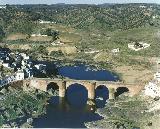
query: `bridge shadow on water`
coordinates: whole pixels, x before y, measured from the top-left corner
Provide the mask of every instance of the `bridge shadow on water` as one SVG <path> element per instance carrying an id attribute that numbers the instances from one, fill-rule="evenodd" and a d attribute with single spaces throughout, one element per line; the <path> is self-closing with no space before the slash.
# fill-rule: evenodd
<path id="1" fill-rule="evenodd" d="M 107 103 L 107 101 L 109 97 L 109 92 L 108 88 L 102 85 L 98 86 L 95 91 L 95 103 L 96 105 L 91 106 L 87 105 L 88 95 L 86 88 L 83 86 L 78 84 L 74 84 L 67 88 L 66 96 L 65 98 L 61 98 L 57 96 L 56 97 L 54 96 L 50 98 L 49 103 L 46 108 L 47 108 L 47 110 L 46 114 L 41 116 L 38 118 L 34 119 L 33 123 L 33 127 L 38 128 L 85 128 L 85 127 L 84 123 L 87 122 L 95 121 L 103 119 L 102 117 L 95 113 L 96 108 L 103 108 Z M 128 92 L 128 89 L 124 87 L 119 87 L 115 93 L 115 95 L 116 97 L 123 93 Z M 48 85 L 48 89 L 53 88 L 54 82 L 52 85 L 52 83 Z"/>
<path id="2" fill-rule="evenodd" d="M 71 85 L 67 90 L 66 97 L 64 98 L 54 97 L 54 96 L 50 98 L 49 103 L 49 105 L 47 105 L 47 111 L 46 115 L 44 115 L 38 118 L 34 119 L 33 126 L 37 128 L 85 128 L 85 127 L 84 123 L 87 122 L 96 121 L 102 119 L 104 119 L 103 118 L 94 112 L 96 107 L 87 105 L 87 101 L 88 95 L 86 88 L 84 86 L 77 84 L 73 84 L 75 85 Z M 100 89 L 97 91 L 97 95 L 100 95 Z M 101 92 L 105 92 L 104 91 L 103 87 L 101 90 L 103 90 Z M 103 105 L 104 105 L 105 102 L 103 102 Z M 99 107 L 103 107 L 104 106 L 99 106 Z M 100 105 L 101 103 L 97 104 Z"/>
<path id="3" fill-rule="evenodd" d="M 103 108 L 107 102 L 107 101 L 109 98 L 109 92 L 108 88 L 102 85 L 101 85 L 97 87 L 95 91 L 95 97 L 96 107 L 99 108 Z"/>

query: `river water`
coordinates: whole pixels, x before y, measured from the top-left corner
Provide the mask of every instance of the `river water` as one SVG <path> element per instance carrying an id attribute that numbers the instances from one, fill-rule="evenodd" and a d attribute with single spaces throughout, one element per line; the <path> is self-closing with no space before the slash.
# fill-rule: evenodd
<path id="1" fill-rule="evenodd" d="M 34 127 L 39 128 L 85 128 L 84 122 L 88 122 L 95 121 L 102 119 L 104 119 L 103 118 L 94 112 L 98 108 L 102 108 L 107 104 L 108 96 L 108 89 L 105 87 L 101 86 L 98 88 L 96 90 L 95 106 L 91 106 L 87 105 L 87 98 L 88 94 L 87 91 L 84 86 L 78 84 L 74 84 L 67 89 L 66 97 L 62 99 L 57 96 L 54 96 L 50 98 L 49 103 L 47 106 L 47 111 L 45 115 L 43 115 L 38 118 L 34 119 L 33 124 Z M 83 65 L 79 65 L 75 66 L 67 66 L 59 67 L 58 70 L 59 75 L 73 79 L 84 80 L 90 80 L 109 81 L 117 81 L 118 77 L 114 74 L 108 71 L 104 70 L 96 70 L 91 68 L 91 67 Z"/>

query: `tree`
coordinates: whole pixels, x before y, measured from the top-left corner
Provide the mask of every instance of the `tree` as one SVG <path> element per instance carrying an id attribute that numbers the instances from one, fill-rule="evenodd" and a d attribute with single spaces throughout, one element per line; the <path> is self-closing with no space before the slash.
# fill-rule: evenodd
<path id="1" fill-rule="evenodd" d="M 3 125 L 4 119 L 2 115 L 0 115 L 0 127 Z"/>
<path id="2" fill-rule="evenodd" d="M 41 45 L 37 48 L 37 50 L 38 52 L 46 55 L 48 54 L 46 49 L 47 48 Z"/>
<path id="3" fill-rule="evenodd" d="M 48 36 L 52 36 L 52 41 L 54 41 L 58 39 L 59 39 L 59 32 L 55 31 L 50 28 L 49 27 L 46 31 L 46 33 Z"/>
<path id="4" fill-rule="evenodd" d="M 2 41 L 5 36 L 5 34 L 2 27 L 0 25 L 0 41 Z"/>
<path id="5" fill-rule="evenodd" d="M 63 52 L 60 50 L 56 51 L 52 51 L 50 54 L 50 56 L 58 57 L 63 56 L 64 56 Z"/>

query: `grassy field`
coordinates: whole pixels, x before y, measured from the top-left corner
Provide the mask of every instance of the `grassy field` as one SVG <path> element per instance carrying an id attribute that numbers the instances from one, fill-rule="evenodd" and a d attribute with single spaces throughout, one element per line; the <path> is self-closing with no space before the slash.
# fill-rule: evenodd
<path id="1" fill-rule="evenodd" d="M 76 30 L 70 27 L 60 25 L 52 24 L 49 25 L 47 24 L 43 25 L 39 25 L 37 29 L 36 27 L 33 33 L 35 33 L 35 34 L 41 31 L 42 30 L 49 28 L 50 28 L 59 32 L 60 32 L 59 39 L 61 41 L 65 43 L 76 43 L 80 42 L 82 38 L 81 37 L 79 34 L 76 34 Z M 33 41 L 46 42 L 44 41 L 48 42 L 52 42 L 52 37 L 48 36 L 47 37 L 39 36 L 32 37 L 34 36 L 32 36 L 29 38 L 28 39 L 26 34 L 18 33 L 14 33 L 16 34 L 11 34 L 6 37 L 6 40 L 9 41 L 24 40 L 32 41 L 35 42 Z"/>
<path id="2" fill-rule="evenodd" d="M 26 39 L 27 35 L 20 33 L 13 33 L 15 34 L 11 34 L 7 36 L 6 40 L 15 40 Z"/>
<path id="3" fill-rule="evenodd" d="M 144 27 L 136 28 L 131 30 L 103 31 L 95 30 L 91 31 L 87 30 L 76 29 L 66 26 L 55 24 L 42 24 L 37 28 L 36 28 L 35 32 L 39 32 L 41 29 L 52 28 L 55 30 L 60 32 L 59 40 L 65 43 L 65 45 L 59 46 L 51 46 L 51 37 L 32 37 L 29 39 L 25 40 L 25 35 L 19 34 L 12 35 L 7 37 L 7 41 L 10 47 L 15 49 L 17 48 L 21 49 L 27 48 L 32 51 L 37 51 L 37 49 L 40 45 L 44 46 L 49 53 L 51 53 L 50 49 L 51 50 L 56 51 L 60 50 L 65 54 L 65 47 L 67 44 L 67 53 L 74 48 L 73 54 L 72 52 L 66 56 L 60 57 L 61 59 L 66 60 L 79 60 L 94 64 L 98 64 L 100 68 L 111 69 L 121 75 L 122 74 L 126 78 L 133 73 L 135 73 L 135 78 L 131 77 L 129 80 L 132 82 L 137 82 L 137 77 L 141 76 L 148 75 L 146 78 L 150 79 L 153 73 L 152 70 L 152 62 L 149 61 L 153 57 L 158 57 L 160 54 L 159 48 L 160 46 L 159 42 L 160 34 L 158 27 Z M 128 43 L 132 43 L 134 41 L 147 43 L 151 45 L 149 48 L 136 52 L 128 48 Z M 91 50 L 99 50 L 99 53 L 94 53 L 88 54 L 84 52 Z M 117 48 L 120 48 L 120 53 L 114 54 L 110 51 Z M 77 49 L 77 54 L 75 51 L 75 46 Z M 130 73 L 126 70 L 129 69 Z M 123 69 L 125 65 L 126 69 Z M 136 72 L 139 74 L 137 76 Z M 24 48 L 25 45 L 28 45 Z M 140 73 L 137 71 L 141 71 Z"/>

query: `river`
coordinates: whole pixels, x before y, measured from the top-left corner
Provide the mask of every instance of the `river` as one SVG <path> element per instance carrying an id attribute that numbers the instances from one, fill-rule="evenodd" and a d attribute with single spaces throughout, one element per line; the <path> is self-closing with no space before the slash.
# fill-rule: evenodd
<path id="1" fill-rule="evenodd" d="M 103 119 L 103 118 L 94 112 L 98 108 L 103 108 L 107 102 L 108 98 L 108 89 L 105 87 L 101 86 L 98 88 L 96 90 L 95 106 L 91 106 L 87 105 L 87 98 L 88 94 L 87 91 L 84 86 L 78 84 L 74 84 L 67 89 L 66 97 L 62 99 L 61 100 L 58 96 L 54 96 L 50 98 L 49 103 L 46 108 L 47 108 L 47 110 L 46 114 L 41 116 L 38 118 L 34 119 L 33 123 L 33 127 L 38 128 L 85 128 L 84 122 L 88 122 L 95 121 Z M 118 80 L 118 76 L 108 71 L 104 70 L 94 70 L 96 69 L 85 65 L 80 64 L 82 65 L 71 66 L 67 66 L 59 67 L 58 70 L 59 75 L 73 79 L 82 80 L 90 80 L 109 81 L 116 81 Z"/>

